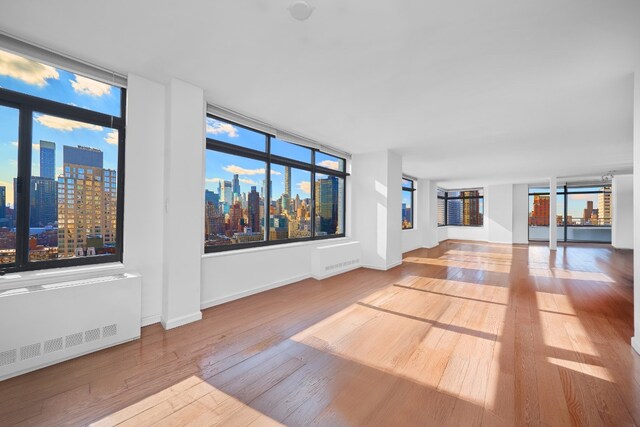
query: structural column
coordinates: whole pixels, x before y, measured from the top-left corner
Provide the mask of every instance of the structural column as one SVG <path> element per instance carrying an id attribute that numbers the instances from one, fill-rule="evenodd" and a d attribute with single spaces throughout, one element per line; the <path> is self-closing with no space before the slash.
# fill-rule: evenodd
<path id="1" fill-rule="evenodd" d="M 557 177 L 552 177 L 549 181 L 550 194 L 549 207 L 549 250 L 557 250 L 557 221 L 556 217 L 557 209 Z"/>
<path id="2" fill-rule="evenodd" d="M 204 94 L 203 90 L 180 80 L 172 79 L 167 88 L 166 98 L 167 106 L 166 112 L 165 177 L 165 210 L 164 233 L 164 267 L 162 325 L 168 329 L 201 319 L 200 303 L 201 281 L 201 261 L 203 250 L 204 220 L 204 193 L 205 119 Z"/>

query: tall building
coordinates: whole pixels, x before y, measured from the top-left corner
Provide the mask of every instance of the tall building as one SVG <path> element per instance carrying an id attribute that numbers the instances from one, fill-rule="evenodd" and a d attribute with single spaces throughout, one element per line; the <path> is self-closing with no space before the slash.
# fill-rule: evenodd
<path id="1" fill-rule="evenodd" d="M 536 195 L 533 202 L 533 209 L 530 215 L 529 222 L 529 226 L 549 226 L 549 221 L 550 199 L 548 195 L 544 196 Z"/>
<path id="2" fill-rule="evenodd" d="M 31 177 L 30 184 L 30 196 L 29 223 L 30 227 L 40 227 L 53 226 L 58 220 L 57 202 L 58 194 L 58 184 L 54 179 L 41 177 Z"/>
<path id="3" fill-rule="evenodd" d="M 339 185 L 338 178 L 330 175 L 328 178 L 316 180 L 315 187 L 316 232 L 320 234 L 334 234 L 338 233 L 338 189 Z"/>
<path id="4" fill-rule="evenodd" d="M 1 221 L 6 219 L 6 187 L 4 186 L 0 186 L 0 223 Z"/>
<path id="5" fill-rule="evenodd" d="M 250 192 L 247 197 L 248 201 L 247 211 L 248 221 L 248 225 L 252 230 L 254 232 L 261 232 L 260 209 L 260 195 L 256 190 L 256 186 L 252 186 Z"/>
<path id="6" fill-rule="evenodd" d="M 234 174 L 232 184 L 232 197 L 233 201 L 240 199 L 241 193 L 240 185 L 239 180 L 239 176 L 238 174 Z"/>
<path id="7" fill-rule="evenodd" d="M 480 210 L 480 198 L 471 198 L 469 199 L 463 199 L 463 225 L 478 225 L 482 224 L 482 214 Z"/>
<path id="8" fill-rule="evenodd" d="M 44 178 L 51 179 L 55 179 L 55 153 L 56 143 L 47 141 L 40 140 L 40 176 Z"/>
<path id="9" fill-rule="evenodd" d="M 75 147 L 69 146 L 63 146 L 63 163 L 66 164 L 78 165 L 101 168 L 103 167 L 103 151 L 94 148 L 79 146 Z"/>
<path id="10" fill-rule="evenodd" d="M 240 202 L 236 202 L 230 207 L 229 211 L 230 225 L 229 229 L 230 235 L 237 232 L 243 232 L 244 230 L 245 223 L 244 219 L 243 212 Z"/>
<path id="11" fill-rule="evenodd" d="M 220 199 L 220 195 L 214 192 L 215 191 L 205 190 L 205 204 L 210 203 L 215 206 L 217 207 L 219 203 Z"/>
<path id="12" fill-rule="evenodd" d="M 463 225 L 463 206 L 462 199 L 451 199 L 447 201 L 447 224 L 452 225 Z"/>
<path id="13" fill-rule="evenodd" d="M 598 207 L 599 225 L 606 225 L 610 226 L 612 224 L 611 199 L 611 192 L 607 192 L 598 194 Z"/>
<path id="14" fill-rule="evenodd" d="M 289 196 L 291 195 L 291 168 L 289 167 L 285 167 L 284 186 L 285 184 L 284 193 L 285 194 Z"/>
<path id="15" fill-rule="evenodd" d="M 583 211 L 583 223 L 591 222 L 591 219 L 594 208 L 593 207 L 593 201 L 587 201 L 587 206 Z"/>
<path id="16" fill-rule="evenodd" d="M 226 181 L 219 181 L 219 186 L 220 202 L 225 204 L 225 213 L 228 209 L 233 203 L 232 190 L 232 185 L 231 181 Z"/>
<path id="17" fill-rule="evenodd" d="M 64 146 L 63 157 L 63 164 L 64 174 L 58 178 L 58 257 L 73 257 L 77 248 L 85 250 L 89 247 L 94 247 L 97 254 L 115 252 L 116 238 L 117 184 L 117 176 L 116 171 L 103 168 L 103 152 L 93 148 Z"/>

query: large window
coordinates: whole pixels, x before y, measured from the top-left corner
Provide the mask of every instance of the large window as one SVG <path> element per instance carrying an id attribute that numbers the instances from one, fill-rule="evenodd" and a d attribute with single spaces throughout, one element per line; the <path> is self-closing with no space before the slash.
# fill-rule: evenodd
<path id="1" fill-rule="evenodd" d="M 482 189 L 448 190 L 443 190 L 439 189 L 437 197 L 438 199 L 438 226 L 482 226 L 484 214 L 484 198 Z"/>
<path id="2" fill-rule="evenodd" d="M 410 179 L 404 178 L 402 180 L 402 229 L 413 229 L 413 217 L 414 209 L 413 211 L 414 201 L 414 181 Z"/>
<path id="3" fill-rule="evenodd" d="M 555 219 L 557 226 L 557 240 L 563 242 L 594 242 L 611 243 L 611 185 L 597 185 L 566 185 L 557 187 Z M 529 241 L 549 241 L 550 207 L 550 194 L 549 187 L 541 187 L 531 186 L 529 190 Z"/>
<path id="4" fill-rule="evenodd" d="M 0 272 L 25 270 L 116 261 L 122 261 L 122 242 L 123 178 L 120 172 L 123 163 L 125 94 L 123 89 L 0 50 L 0 121 Z"/>
<path id="5" fill-rule="evenodd" d="M 207 122 L 206 185 L 205 194 L 205 252 L 211 252 L 282 243 L 345 236 L 345 160 L 318 150 L 287 142 L 266 134 L 208 115 Z"/>

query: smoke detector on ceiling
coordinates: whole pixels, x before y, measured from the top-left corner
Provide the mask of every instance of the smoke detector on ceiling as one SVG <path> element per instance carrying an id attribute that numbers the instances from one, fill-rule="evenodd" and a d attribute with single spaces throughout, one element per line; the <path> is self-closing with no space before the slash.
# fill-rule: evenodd
<path id="1" fill-rule="evenodd" d="M 616 171 L 608 171 L 607 173 L 602 176 L 602 182 L 605 183 L 611 183 L 614 176 L 614 172 Z"/>
<path id="2" fill-rule="evenodd" d="M 304 21 L 308 19 L 311 15 L 314 9 L 310 4 L 303 0 L 298 0 L 291 4 L 288 9 L 290 13 L 293 18 L 300 21 Z"/>

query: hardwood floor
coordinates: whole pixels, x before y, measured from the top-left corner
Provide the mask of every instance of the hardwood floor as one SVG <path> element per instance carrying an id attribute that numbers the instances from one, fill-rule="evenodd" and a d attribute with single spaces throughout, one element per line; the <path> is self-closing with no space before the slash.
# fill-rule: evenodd
<path id="1" fill-rule="evenodd" d="M 165 332 L 158 324 L 143 329 L 142 339 L 41 370 L 0 383 L 0 425 L 167 425 L 383 425 L 507 425 L 640 425 L 640 358 L 629 346 L 633 326 L 632 253 L 601 246 L 567 246 L 550 256 L 546 246 L 517 246 L 446 241 L 436 248 L 417 250 L 406 254 L 402 265 L 386 272 L 361 269 L 322 281 L 310 279 L 206 310 L 202 321 Z"/>

